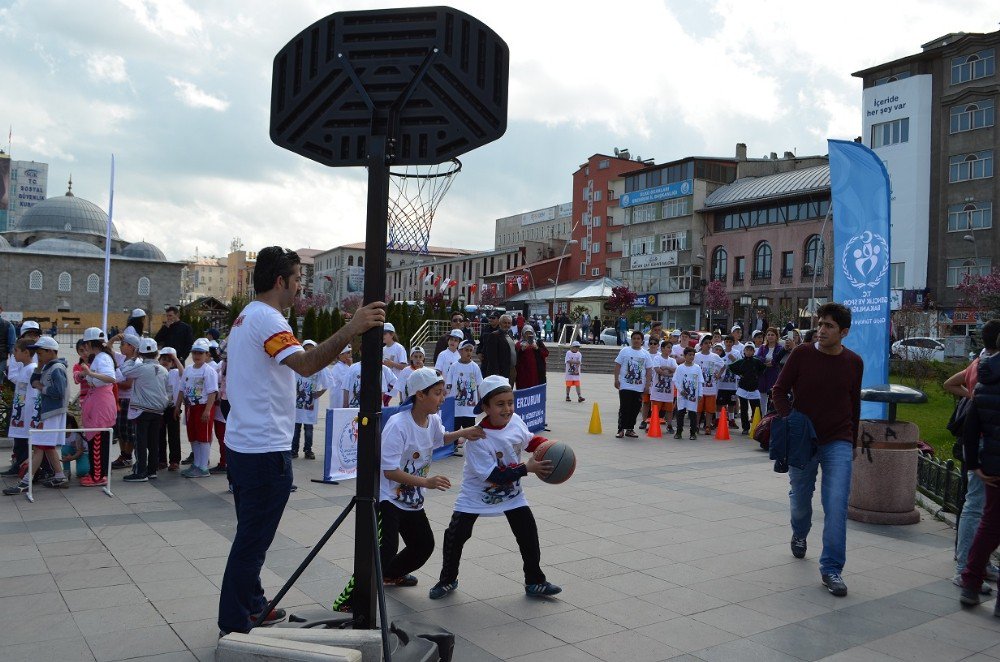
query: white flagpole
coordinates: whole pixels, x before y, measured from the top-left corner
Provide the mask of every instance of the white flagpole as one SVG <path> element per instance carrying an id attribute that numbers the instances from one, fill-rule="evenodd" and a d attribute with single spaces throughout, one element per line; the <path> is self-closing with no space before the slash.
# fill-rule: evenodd
<path id="1" fill-rule="evenodd" d="M 113 211 L 114 188 L 115 174 L 115 163 L 114 156 L 112 153 L 111 162 L 110 189 L 108 211 L 108 218 L 106 230 L 105 260 L 104 265 L 104 283 L 102 317 L 102 329 L 107 335 L 108 323 L 109 288 L 110 270 L 111 242 L 111 234 Z"/>

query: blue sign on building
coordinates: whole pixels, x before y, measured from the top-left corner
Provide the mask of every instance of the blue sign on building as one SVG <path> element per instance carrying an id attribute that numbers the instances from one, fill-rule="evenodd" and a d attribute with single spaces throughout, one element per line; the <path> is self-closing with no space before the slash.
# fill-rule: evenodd
<path id="1" fill-rule="evenodd" d="M 690 195 L 693 190 L 693 180 L 688 179 L 683 181 L 626 193 L 620 196 L 619 204 L 622 208 L 626 208 L 649 203 Z"/>
<path id="2" fill-rule="evenodd" d="M 633 308 L 648 307 L 657 307 L 657 294 L 638 294 L 633 304 Z"/>

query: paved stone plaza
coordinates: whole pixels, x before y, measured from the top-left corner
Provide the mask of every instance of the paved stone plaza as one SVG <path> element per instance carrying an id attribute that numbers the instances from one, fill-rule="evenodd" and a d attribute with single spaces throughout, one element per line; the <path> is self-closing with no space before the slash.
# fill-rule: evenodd
<path id="1" fill-rule="evenodd" d="M 426 594 L 440 568 L 440 550 L 419 574 L 419 587 L 387 590 L 391 615 L 417 613 L 457 634 L 457 660 L 543 662 L 695 660 L 1000 660 L 1000 622 L 992 617 L 992 605 L 961 611 L 951 578 L 953 529 L 928 517 L 913 527 L 881 527 L 849 523 L 846 598 L 832 598 L 820 584 L 817 566 L 821 525 L 815 526 L 806 560 L 795 560 L 788 550 L 787 478 L 773 473 L 767 457 L 743 436 L 732 440 L 614 439 L 617 398 L 608 375 L 584 375 L 585 404 L 565 403 L 561 375 L 550 373 L 549 436 L 573 443 L 580 463 L 576 475 L 563 486 L 548 486 L 529 476 L 526 489 L 540 528 L 543 569 L 565 591 L 554 600 L 527 599 L 523 592 L 520 558 L 504 518 L 481 518 L 465 551 L 458 592 L 432 603 Z M 22 661 L 213 660 L 219 584 L 236 522 L 224 476 L 192 481 L 162 470 L 159 481 L 125 485 L 115 473 L 113 500 L 96 489 L 38 490 L 34 505 L 19 497 L 0 500 L 0 659 Z M 263 574 L 265 586 L 276 591 L 349 500 L 355 484 L 318 485 L 322 462 L 295 460 L 298 492 L 292 495 Z M 284 607 L 328 605 L 340 590 L 353 566 L 353 517 L 331 541 L 282 603 Z M 430 494 L 427 506 L 439 547 L 456 493 Z M 605 435 L 587 435 L 592 401 L 600 403 Z M 451 457 L 434 466 L 458 484 L 463 460 Z"/>

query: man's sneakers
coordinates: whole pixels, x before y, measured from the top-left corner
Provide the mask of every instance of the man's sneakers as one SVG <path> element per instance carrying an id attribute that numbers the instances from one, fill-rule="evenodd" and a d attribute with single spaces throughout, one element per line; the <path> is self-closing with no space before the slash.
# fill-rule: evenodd
<path id="1" fill-rule="evenodd" d="M 0 476 L 6 477 L 19 476 L 20 472 L 20 465 L 13 465 L 1 473 L 0 471 Z"/>
<path id="2" fill-rule="evenodd" d="M 113 469 L 121 469 L 131 467 L 132 463 L 132 457 L 121 454 L 116 460 L 112 462 L 111 467 Z"/>
<path id="3" fill-rule="evenodd" d="M 430 589 L 429 594 L 430 599 L 435 600 L 443 598 L 444 596 L 457 589 L 458 585 L 457 581 L 445 584 L 440 583 L 440 582 Z"/>
<path id="4" fill-rule="evenodd" d="M 316 458 L 315 454 L 313 451 L 309 450 L 310 451 L 304 451 L 303 455 L 305 459 L 310 460 L 315 460 Z"/>
<path id="5" fill-rule="evenodd" d="M 148 482 L 148 479 L 146 475 L 140 473 L 134 472 L 123 477 L 123 482 Z"/>
<path id="6" fill-rule="evenodd" d="M 12 496 L 22 494 L 28 492 L 29 484 L 23 480 L 15 486 L 6 488 L 3 490 L 3 494 L 8 496 Z"/>
<path id="7" fill-rule="evenodd" d="M 391 578 L 387 577 L 383 579 L 383 586 L 409 587 L 416 586 L 418 583 L 418 579 L 414 575 L 410 574 L 402 577 Z"/>
<path id="8" fill-rule="evenodd" d="M 792 536 L 790 545 L 793 556 L 798 559 L 801 559 L 805 557 L 807 549 L 807 543 L 805 538 L 800 538 Z"/>
<path id="9" fill-rule="evenodd" d="M 691 441 L 697 440 L 697 433 L 693 431 L 689 433 L 689 440 L 693 440 Z"/>
<path id="10" fill-rule="evenodd" d="M 211 476 L 210 470 L 192 465 L 187 469 L 181 471 L 181 475 L 187 478 L 202 478 Z"/>
<path id="11" fill-rule="evenodd" d="M 209 471 L 212 474 L 223 474 L 227 473 L 227 467 L 221 464 L 210 468 Z"/>
<path id="12" fill-rule="evenodd" d="M 992 592 L 992 588 L 987 582 L 982 582 L 980 589 L 980 595 L 989 596 Z M 960 588 L 964 588 L 964 584 L 962 579 L 961 574 L 956 574 L 952 580 L 952 584 Z"/>
<path id="13" fill-rule="evenodd" d="M 682 431 L 678 430 L 674 435 L 673 438 L 676 439 L 681 439 L 682 437 Z"/>
<path id="14" fill-rule="evenodd" d="M 525 593 L 529 596 L 550 596 L 558 594 L 562 591 L 561 587 L 555 585 L 549 582 L 544 582 L 542 583 L 525 585 Z"/>
<path id="15" fill-rule="evenodd" d="M 286 610 L 280 608 L 276 608 L 271 610 L 265 619 L 259 624 L 262 626 L 270 626 L 280 622 L 284 621 L 287 616 Z M 250 619 L 252 623 L 255 623 L 260 614 L 251 614 Z"/>
<path id="16" fill-rule="evenodd" d="M 69 480 L 65 476 L 59 477 L 53 477 L 42 482 L 43 487 L 58 489 L 67 489 L 69 486 Z"/>
<path id="17" fill-rule="evenodd" d="M 180 465 L 189 465 L 193 464 L 193 453 L 190 453 L 185 459 L 181 461 Z"/>
<path id="18" fill-rule="evenodd" d="M 848 589 L 840 574 L 835 573 L 821 575 L 822 582 L 831 594 L 838 597 L 843 597 L 847 595 Z"/>

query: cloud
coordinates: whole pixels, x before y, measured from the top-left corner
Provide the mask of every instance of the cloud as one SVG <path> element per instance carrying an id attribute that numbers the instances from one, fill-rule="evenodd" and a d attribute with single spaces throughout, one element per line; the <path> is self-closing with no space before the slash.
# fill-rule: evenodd
<path id="1" fill-rule="evenodd" d="M 74 155 L 63 150 L 60 146 L 52 144 L 44 137 L 36 137 L 28 143 L 27 148 L 32 154 L 40 156 L 44 158 L 56 159 L 69 162 L 73 162 L 76 160 Z M 51 197 L 52 191 L 49 191 Z"/>
<path id="2" fill-rule="evenodd" d="M 217 111 L 222 112 L 228 109 L 229 105 L 228 101 L 212 95 L 202 90 L 192 83 L 177 78 L 172 76 L 168 76 L 168 80 L 175 86 L 177 98 L 187 105 L 193 108 L 206 108 Z"/>
<path id="3" fill-rule="evenodd" d="M 201 15 L 194 10 L 181 0 L 119 0 L 121 4 L 131 11 L 135 19 L 139 24 L 158 36 L 187 37 L 201 32 L 203 25 Z"/>
<path id="4" fill-rule="evenodd" d="M 95 53 L 87 57 L 86 67 L 91 78 L 97 81 L 106 81 L 114 83 L 122 83 L 128 81 L 128 75 L 126 69 L 124 58 L 118 55 Z"/>

